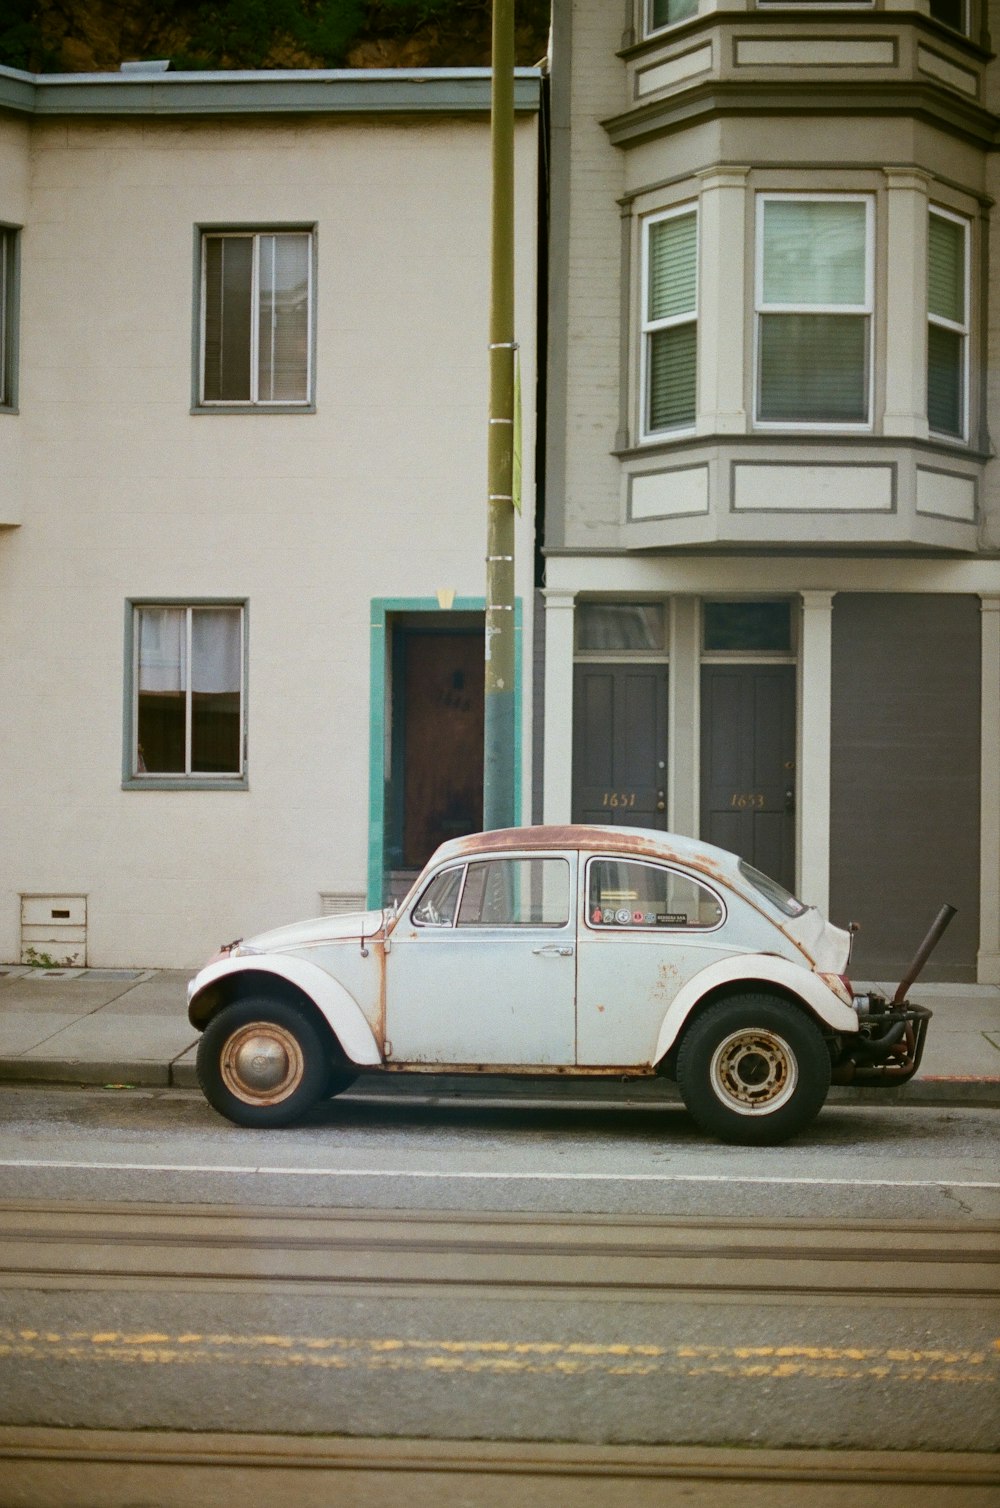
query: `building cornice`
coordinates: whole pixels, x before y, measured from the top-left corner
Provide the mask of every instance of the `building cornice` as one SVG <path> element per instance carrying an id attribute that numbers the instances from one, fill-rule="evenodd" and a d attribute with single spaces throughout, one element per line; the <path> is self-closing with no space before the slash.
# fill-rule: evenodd
<path id="1" fill-rule="evenodd" d="M 28 117 L 100 116 L 337 115 L 397 114 L 414 115 L 487 115 L 490 109 L 491 73 L 489 69 L 367 70 L 313 70 L 91 73 L 37 75 L 0 67 L 0 111 Z M 539 110 L 542 74 L 538 68 L 515 69 L 514 102 L 516 111 L 530 113 Z"/>
<path id="2" fill-rule="evenodd" d="M 631 109 L 601 122 L 613 145 L 625 148 L 724 116 L 758 117 L 767 116 L 907 117 L 919 119 L 941 131 L 987 148 L 1000 144 L 1000 123 L 998 117 L 973 101 L 963 99 L 935 85 L 910 82 L 851 83 L 789 80 L 762 83 L 713 79 Z"/>

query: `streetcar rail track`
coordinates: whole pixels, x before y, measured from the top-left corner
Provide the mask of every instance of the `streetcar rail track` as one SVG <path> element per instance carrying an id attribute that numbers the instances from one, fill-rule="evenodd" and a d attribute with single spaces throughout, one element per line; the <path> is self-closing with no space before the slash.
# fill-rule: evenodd
<path id="1" fill-rule="evenodd" d="M 0 1274 L 11 1284 L 45 1281 L 215 1283 L 271 1281 L 295 1285 L 485 1286 L 493 1290 L 640 1292 L 765 1293 L 950 1296 L 980 1299 L 1000 1294 L 1000 1227 L 996 1223 L 951 1225 L 902 1222 L 761 1221 L 740 1223 L 684 1217 L 632 1218 L 413 1212 L 383 1213 L 351 1210 L 273 1209 L 265 1213 L 194 1205 L 78 1204 L 26 1201 L 0 1203 Z"/>

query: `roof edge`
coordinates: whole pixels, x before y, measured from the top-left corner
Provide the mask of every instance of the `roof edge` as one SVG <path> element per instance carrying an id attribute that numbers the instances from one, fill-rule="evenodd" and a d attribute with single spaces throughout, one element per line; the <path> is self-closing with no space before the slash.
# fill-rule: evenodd
<path id="1" fill-rule="evenodd" d="M 398 70 L 221 70 L 174 73 L 138 70 L 105 73 L 31 74 L 0 65 L 0 110 L 38 117 L 76 115 L 368 114 L 484 114 L 490 112 L 491 76 L 490 68 Z M 539 109 L 542 72 L 540 68 L 517 68 L 514 72 L 514 102 L 517 112 L 533 112 Z"/>

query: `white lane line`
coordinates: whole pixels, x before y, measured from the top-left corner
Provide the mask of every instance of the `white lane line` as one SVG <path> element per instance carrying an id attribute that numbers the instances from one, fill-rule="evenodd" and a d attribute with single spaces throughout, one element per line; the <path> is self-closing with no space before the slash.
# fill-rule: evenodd
<path id="1" fill-rule="evenodd" d="M 55 1169 L 69 1171 L 132 1171 L 170 1173 L 273 1175 L 319 1178 L 417 1179 L 447 1181 L 576 1182 L 699 1183 L 865 1187 L 880 1188 L 953 1188 L 1000 1190 L 1000 1182 L 947 1179 L 879 1179 L 717 1174 L 560 1172 L 441 1171 L 417 1169 L 339 1169 L 302 1167 L 76 1161 L 52 1159 L 0 1159 L 0 1168 L 19 1169 Z"/>

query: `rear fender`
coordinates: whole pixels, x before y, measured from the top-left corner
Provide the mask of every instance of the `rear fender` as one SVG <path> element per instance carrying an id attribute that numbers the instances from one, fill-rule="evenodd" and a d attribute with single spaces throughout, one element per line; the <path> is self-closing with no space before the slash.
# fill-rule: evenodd
<path id="1" fill-rule="evenodd" d="M 834 1033 L 856 1034 L 860 1026 L 855 1011 L 840 1000 L 818 975 L 778 956 L 769 954 L 743 955 L 736 958 L 719 960 L 696 974 L 675 996 L 662 1022 L 655 1051 L 654 1063 L 658 1063 L 676 1043 L 688 1019 L 706 996 L 724 987 L 739 983 L 749 993 L 766 992 L 769 986 L 776 986 L 782 995 L 795 997 L 824 1026 Z"/>
<path id="2" fill-rule="evenodd" d="M 188 990 L 189 1000 L 188 1015 L 192 1024 L 200 1030 L 227 999 L 230 984 L 241 974 L 264 976 L 261 988 L 266 991 L 267 976 L 293 985 L 313 1002 L 334 1033 L 346 1057 L 360 1066 L 382 1065 L 383 1058 L 372 1028 L 357 1003 L 344 987 L 316 965 L 292 955 L 278 956 L 250 955 L 240 958 L 219 960 L 207 966 L 192 980 Z"/>

